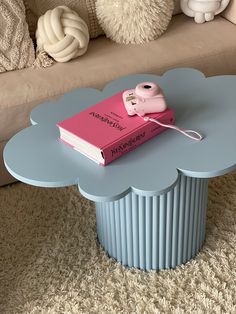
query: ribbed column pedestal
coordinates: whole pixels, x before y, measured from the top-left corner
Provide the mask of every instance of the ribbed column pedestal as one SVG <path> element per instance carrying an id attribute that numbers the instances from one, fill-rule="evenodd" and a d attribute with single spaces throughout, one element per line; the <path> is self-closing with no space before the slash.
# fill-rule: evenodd
<path id="1" fill-rule="evenodd" d="M 97 227 L 98 238 L 100 243 L 108 254 L 123 264 L 130 267 L 134 267 L 146 270 L 156 270 L 170 268 L 174 268 L 178 265 L 186 262 L 196 255 L 202 246 L 205 238 L 205 229 L 208 185 L 208 179 L 190 178 L 180 174 L 178 184 L 170 191 L 163 195 L 151 197 L 140 196 L 132 192 L 117 201 L 111 202 L 96 203 Z"/>

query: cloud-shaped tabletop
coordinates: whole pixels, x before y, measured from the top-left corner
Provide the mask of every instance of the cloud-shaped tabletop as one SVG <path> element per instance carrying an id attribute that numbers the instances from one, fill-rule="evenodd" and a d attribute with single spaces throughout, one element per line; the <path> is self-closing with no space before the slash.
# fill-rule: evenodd
<path id="1" fill-rule="evenodd" d="M 159 195 L 171 189 L 177 181 L 180 172 L 188 176 L 202 178 L 207 178 L 221 175 L 236 169 L 236 76 L 219 76 L 207 78 L 200 72 L 192 69 L 182 68 L 166 72 L 163 76 L 147 75 L 134 75 L 125 77 L 108 84 L 102 92 L 95 89 L 78 89 L 66 94 L 57 101 L 45 103 L 37 107 L 32 111 L 31 118 L 32 126 L 23 130 L 14 136 L 7 144 L 4 151 L 4 161 L 9 172 L 18 179 L 29 184 L 46 187 L 57 187 L 78 184 L 82 194 L 91 200 L 100 201 L 113 201 L 132 191 L 141 195 Z M 197 130 L 206 137 L 200 142 L 194 141 L 173 130 L 166 131 L 140 146 L 131 152 L 114 161 L 105 167 L 99 165 L 60 142 L 58 129 L 56 123 L 124 89 L 132 88 L 142 81 L 154 81 L 162 87 L 166 96 L 168 104 L 174 111 L 176 125 L 183 128 Z"/>

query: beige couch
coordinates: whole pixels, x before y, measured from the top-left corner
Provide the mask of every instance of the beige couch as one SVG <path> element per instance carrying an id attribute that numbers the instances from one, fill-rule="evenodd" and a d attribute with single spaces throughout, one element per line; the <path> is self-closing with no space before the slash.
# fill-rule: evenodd
<path id="1" fill-rule="evenodd" d="M 157 40 L 144 45 L 123 45 L 117 44 L 103 37 L 91 40 L 88 51 L 85 55 L 71 62 L 63 64 L 58 64 L 46 69 L 35 69 L 29 68 L 5 73 L 0 75 L 0 156 L 0 186 L 13 181 L 3 166 L 2 151 L 7 141 L 17 132 L 29 124 L 29 115 L 33 107 L 46 100 L 64 93 L 78 87 L 90 87 L 101 88 L 109 81 L 122 76 L 135 73 L 150 73 L 161 74 L 169 69 L 177 67 L 193 67 L 202 71 L 208 76 L 223 74 L 236 74 L 236 26 L 225 18 L 220 16 L 216 17 L 214 21 L 200 25 L 198 25 L 190 18 L 181 14 L 174 16 L 167 31 Z"/>

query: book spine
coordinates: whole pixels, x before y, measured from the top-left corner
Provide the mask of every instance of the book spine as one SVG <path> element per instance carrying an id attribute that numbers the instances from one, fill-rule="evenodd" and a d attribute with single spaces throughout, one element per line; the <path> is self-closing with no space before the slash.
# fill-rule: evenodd
<path id="1" fill-rule="evenodd" d="M 136 130 L 132 133 L 125 136 L 118 141 L 105 148 L 103 151 L 104 159 L 104 165 L 108 164 L 114 160 L 131 151 L 148 140 L 166 130 L 168 129 L 152 122 L 147 122 L 145 125 Z M 161 118 L 160 121 L 165 124 L 173 124 L 174 119 L 173 112 L 169 111 L 166 116 Z"/>

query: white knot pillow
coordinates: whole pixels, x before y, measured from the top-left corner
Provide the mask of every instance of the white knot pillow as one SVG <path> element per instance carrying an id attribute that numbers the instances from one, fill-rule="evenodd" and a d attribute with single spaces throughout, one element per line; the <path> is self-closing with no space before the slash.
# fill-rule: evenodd
<path id="1" fill-rule="evenodd" d="M 184 13 L 188 16 L 190 17 L 194 17 L 195 22 L 198 23 L 202 23 L 213 20 L 215 15 L 216 15 L 222 12 L 227 6 L 229 4 L 230 0 L 203 0 L 205 1 L 199 0 L 181 0 L 181 8 Z"/>
<path id="2" fill-rule="evenodd" d="M 171 19 L 174 8 L 174 0 L 108 0 L 96 0 L 96 6 L 97 18 L 107 37 L 118 43 L 130 44 L 128 43 L 136 44 L 140 44 L 151 41 L 157 38 L 166 30 Z"/>
<path id="3" fill-rule="evenodd" d="M 58 62 L 66 62 L 79 56 L 83 55 L 86 51 L 88 47 L 89 39 L 89 33 L 87 25 L 81 17 L 74 11 L 65 6 L 60 6 L 53 9 L 54 10 L 49 10 L 43 15 L 39 18 L 36 32 L 37 48 L 39 50 L 46 51 L 52 58 Z"/>

